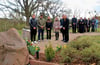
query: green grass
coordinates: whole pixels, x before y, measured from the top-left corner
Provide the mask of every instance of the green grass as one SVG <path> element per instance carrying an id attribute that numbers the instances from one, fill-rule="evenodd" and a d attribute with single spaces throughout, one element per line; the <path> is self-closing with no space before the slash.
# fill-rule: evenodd
<path id="1" fill-rule="evenodd" d="M 99 43 L 100 45 L 100 35 L 98 36 L 82 36 L 75 40 L 69 43 L 73 43 L 75 41 L 86 41 L 87 40 L 95 43 Z"/>
<path id="2" fill-rule="evenodd" d="M 25 22 L 20 21 L 18 22 L 14 22 L 13 20 L 5 19 L 0 19 L 0 32 L 6 31 L 11 28 L 16 28 L 18 30 L 23 30 L 21 29 L 25 27 Z"/>

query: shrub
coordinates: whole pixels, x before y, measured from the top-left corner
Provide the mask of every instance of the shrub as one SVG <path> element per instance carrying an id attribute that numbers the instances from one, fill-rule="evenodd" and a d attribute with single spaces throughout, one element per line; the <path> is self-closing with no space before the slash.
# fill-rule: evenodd
<path id="1" fill-rule="evenodd" d="M 100 44 L 98 44 L 98 42 L 94 42 L 90 39 L 92 39 L 91 37 L 80 37 L 80 38 L 74 41 L 70 42 L 70 44 L 68 44 L 66 48 L 62 48 L 61 51 L 60 55 L 62 58 L 62 62 L 66 63 L 77 62 L 78 64 L 78 61 L 82 61 L 87 64 L 96 63 L 96 65 L 100 65 Z M 95 41 L 97 40 L 94 38 L 93 39 L 95 39 Z"/>
<path id="2" fill-rule="evenodd" d="M 45 47 L 45 53 L 46 59 L 49 63 L 55 56 L 55 52 L 51 44 L 48 44 L 50 45 Z"/>
<path id="3" fill-rule="evenodd" d="M 62 62 L 67 63 L 71 63 L 73 59 L 73 56 L 74 58 L 77 52 L 78 51 L 73 48 L 69 46 L 66 47 L 68 48 L 63 48 L 61 51 L 60 55 L 62 58 Z"/>
<path id="4" fill-rule="evenodd" d="M 82 50 L 86 48 L 89 48 L 92 44 L 93 46 L 93 42 L 91 42 L 91 40 L 86 39 L 88 38 L 83 39 L 85 38 L 81 39 L 75 41 L 70 44 L 70 46 L 76 49 L 81 51 Z"/>

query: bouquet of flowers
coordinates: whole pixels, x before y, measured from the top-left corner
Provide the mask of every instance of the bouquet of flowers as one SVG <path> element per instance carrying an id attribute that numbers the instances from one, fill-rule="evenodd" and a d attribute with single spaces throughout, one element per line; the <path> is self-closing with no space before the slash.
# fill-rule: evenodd
<path id="1" fill-rule="evenodd" d="M 35 46 L 35 51 L 38 52 L 40 51 L 40 47 L 39 46 Z"/>
<path id="2" fill-rule="evenodd" d="M 31 55 L 35 55 L 35 51 L 36 53 L 35 48 L 35 47 L 30 40 L 28 40 L 26 41 L 28 50 Z"/>

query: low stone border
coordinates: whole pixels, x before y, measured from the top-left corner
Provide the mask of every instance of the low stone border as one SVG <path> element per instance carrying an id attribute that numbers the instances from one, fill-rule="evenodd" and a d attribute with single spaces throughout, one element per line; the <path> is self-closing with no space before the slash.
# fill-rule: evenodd
<path id="1" fill-rule="evenodd" d="M 41 61 L 34 60 L 30 60 L 30 64 L 33 65 L 60 65 L 58 64 L 52 63 Z"/>

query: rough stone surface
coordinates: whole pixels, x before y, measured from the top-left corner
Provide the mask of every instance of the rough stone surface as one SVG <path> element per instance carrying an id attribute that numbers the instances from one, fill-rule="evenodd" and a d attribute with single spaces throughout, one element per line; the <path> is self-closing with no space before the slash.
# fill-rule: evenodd
<path id="1" fill-rule="evenodd" d="M 0 32 L 0 65 L 26 65 L 29 61 L 29 55 L 25 41 L 20 37 L 16 29 L 13 28 L 11 29 L 6 32 Z"/>

